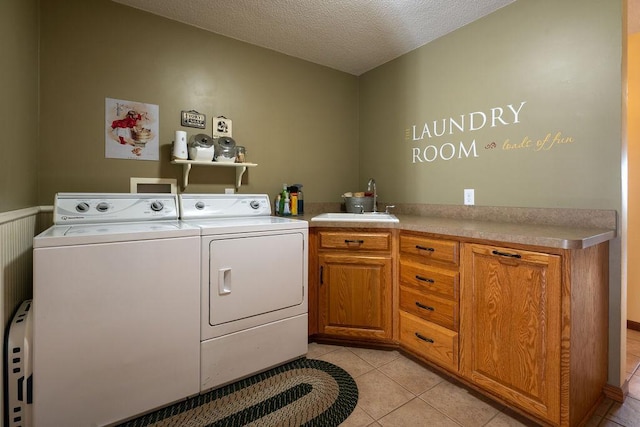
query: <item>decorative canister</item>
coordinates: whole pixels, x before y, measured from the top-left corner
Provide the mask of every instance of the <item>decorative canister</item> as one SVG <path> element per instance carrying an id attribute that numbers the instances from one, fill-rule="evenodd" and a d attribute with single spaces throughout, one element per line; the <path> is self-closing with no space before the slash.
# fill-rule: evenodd
<path id="1" fill-rule="evenodd" d="M 236 144 L 234 139 L 229 137 L 220 137 L 217 141 L 215 152 L 215 161 L 220 162 L 232 163 L 236 161 Z"/>
<path id="2" fill-rule="evenodd" d="M 236 155 L 235 162 L 238 163 L 245 163 L 246 161 L 246 150 L 244 146 L 236 146 Z"/>

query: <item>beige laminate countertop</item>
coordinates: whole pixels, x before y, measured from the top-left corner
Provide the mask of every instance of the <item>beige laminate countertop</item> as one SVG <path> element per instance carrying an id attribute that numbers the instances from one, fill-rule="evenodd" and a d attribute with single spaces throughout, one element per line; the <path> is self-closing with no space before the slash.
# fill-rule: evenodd
<path id="1" fill-rule="evenodd" d="M 564 249 L 582 249 L 616 238 L 616 231 L 612 229 L 574 226 L 545 225 L 465 219 L 455 219 L 415 215 L 395 214 L 400 223 L 378 222 L 334 221 L 311 221 L 312 215 L 307 215 L 298 218 L 308 221 L 311 228 L 341 227 L 350 228 L 388 228 L 437 234 L 461 238 L 469 238 Z"/>

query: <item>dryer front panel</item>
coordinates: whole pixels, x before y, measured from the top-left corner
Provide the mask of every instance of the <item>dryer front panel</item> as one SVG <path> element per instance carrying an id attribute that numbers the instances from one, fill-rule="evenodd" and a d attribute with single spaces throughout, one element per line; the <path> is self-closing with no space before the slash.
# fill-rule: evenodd
<path id="1" fill-rule="evenodd" d="M 305 237 L 304 233 L 295 231 L 277 234 L 218 236 L 209 241 L 208 280 L 203 281 L 203 297 L 208 303 L 206 325 L 203 318 L 203 338 L 209 338 L 253 326 L 307 312 L 306 286 L 307 280 Z"/>

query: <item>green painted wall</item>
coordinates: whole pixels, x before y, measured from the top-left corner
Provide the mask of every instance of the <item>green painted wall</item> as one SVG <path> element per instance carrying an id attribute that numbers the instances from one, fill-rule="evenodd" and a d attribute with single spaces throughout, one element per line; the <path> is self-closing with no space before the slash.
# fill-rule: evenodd
<path id="1" fill-rule="evenodd" d="M 259 165 L 248 171 L 242 193 L 277 193 L 284 183 L 303 183 L 306 197 L 317 200 L 336 198 L 344 188 L 355 186 L 358 170 L 357 108 L 357 78 L 353 76 L 169 20 L 106 0 L 49 0 L 41 3 L 41 142 L 38 201 L 42 204 L 50 204 L 56 191 L 127 192 L 130 177 L 156 177 L 181 179 L 181 167 L 170 164 L 170 146 L 176 130 L 186 130 L 190 136 L 203 131 L 180 127 L 180 111 L 194 109 L 210 118 L 223 115 L 233 120 L 233 136 L 239 145 L 246 146 L 248 160 Z M 105 97 L 159 105 L 160 161 L 105 159 Z M 236 172 L 228 168 L 197 167 L 191 174 L 188 192 L 223 192 L 225 187 L 233 187 Z M 204 132 L 211 132 L 211 122 Z"/>
<path id="2" fill-rule="evenodd" d="M 618 209 L 620 203 L 621 85 L 621 5 L 619 1 L 583 0 L 561 1 L 542 0 L 516 2 L 488 16 L 363 75 L 360 80 L 360 179 L 375 175 L 384 200 L 462 205 L 464 188 L 474 188 L 476 205 Z M 553 144 L 553 138 L 558 135 L 570 143 Z M 517 117 L 508 106 L 519 112 Z"/>
<path id="3" fill-rule="evenodd" d="M 0 212 L 35 206 L 37 198 L 38 125 L 38 0 L 3 0 L 0 4 L 0 67 L 0 91 L 2 102 L 0 102 L 0 175 Z"/>

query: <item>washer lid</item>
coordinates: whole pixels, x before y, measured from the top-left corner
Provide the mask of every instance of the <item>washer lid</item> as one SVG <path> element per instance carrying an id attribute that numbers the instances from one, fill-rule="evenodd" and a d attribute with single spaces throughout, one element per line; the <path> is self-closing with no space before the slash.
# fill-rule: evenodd
<path id="1" fill-rule="evenodd" d="M 33 243 L 34 248 L 65 246 L 74 245 L 135 241 L 159 239 L 192 236 L 198 236 L 200 232 L 199 228 L 177 220 L 172 221 L 164 221 L 121 223 L 86 224 L 70 225 L 55 225 L 46 230 L 35 237 Z"/>

